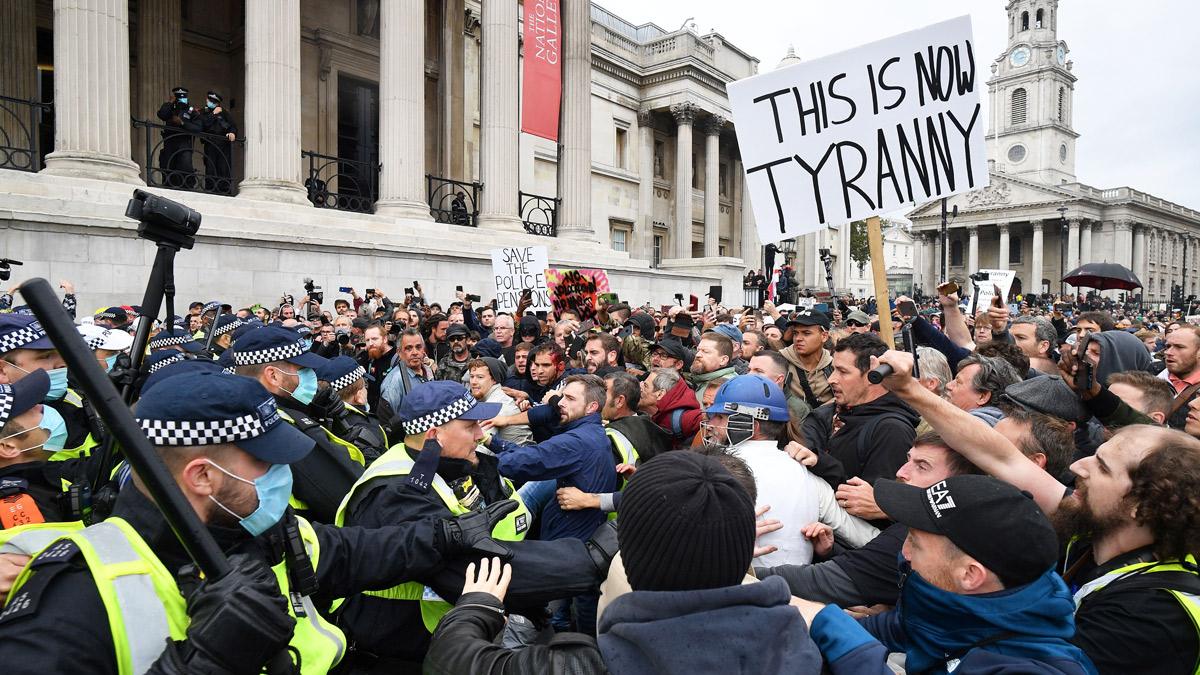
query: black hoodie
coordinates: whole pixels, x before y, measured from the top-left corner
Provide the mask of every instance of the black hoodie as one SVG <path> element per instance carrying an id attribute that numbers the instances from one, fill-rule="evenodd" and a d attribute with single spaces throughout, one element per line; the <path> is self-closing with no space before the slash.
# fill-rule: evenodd
<path id="1" fill-rule="evenodd" d="M 916 436 L 916 427 L 920 420 L 919 415 L 893 393 L 889 392 L 865 404 L 837 411 L 835 401 L 825 404 L 813 411 L 804 421 L 803 432 L 810 448 L 819 453 L 826 452 L 841 464 L 847 477 L 859 477 L 871 485 L 878 478 L 894 479 L 896 472 L 907 460 L 907 455 Z M 833 418 L 836 411 L 842 423 L 841 429 L 831 434 Z M 860 434 L 870 434 L 860 441 Z"/>

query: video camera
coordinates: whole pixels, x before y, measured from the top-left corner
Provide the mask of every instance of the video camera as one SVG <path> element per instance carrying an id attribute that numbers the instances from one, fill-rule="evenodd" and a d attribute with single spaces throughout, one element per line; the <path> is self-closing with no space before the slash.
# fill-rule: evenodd
<path id="1" fill-rule="evenodd" d="M 195 243 L 195 235 L 201 224 L 202 217 L 200 213 L 178 202 L 137 189 L 127 205 L 125 216 L 139 221 L 138 233 L 139 237 L 152 241 L 161 246 L 166 246 L 177 250 L 181 248 L 192 249 Z"/>
<path id="2" fill-rule="evenodd" d="M 3 258 L 0 261 L 0 281 L 8 281 L 11 277 L 11 270 L 10 265 L 16 265 L 18 266 L 23 265 L 23 262 L 13 259 Z"/>
<path id="3" fill-rule="evenodd" d="M 323 291 L 320 291 L 321 287 L 315 285 L 312 278 L 304 278 L 304 288 L 311 301 L 315 301 L 319 304 L 323 304 Z"/>
<path id="4" fill-rule="evenodd" d="M 990 281 L 990 273 L 985 271 L 979 271 L 969 275 L 971 281 L 977 284 L 983 281 Z"/>

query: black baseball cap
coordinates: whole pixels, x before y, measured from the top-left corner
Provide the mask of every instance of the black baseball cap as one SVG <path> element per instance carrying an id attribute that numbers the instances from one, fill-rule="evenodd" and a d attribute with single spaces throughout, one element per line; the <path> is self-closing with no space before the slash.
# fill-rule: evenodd
<path id="1" fill-rule="evenodd" d="M 829 316 L 822 312 L 811 309 L 803 309 L 792 314 L 787 321 L 786 326 L 800 325 L 805 326 L 818 326 L 828 331 L 831 325 Z"/>
<path id="2" fill-rule="evenodd" d="M 693 355 L 689 349 L 683 345 L 679 339 L 675 338 L 666 338 L 651 345 L 650 349 L 651 353 L 657 350 L 661 350 L 669 356 L 677 359 L 686 363 L 690 363 Z"/>
<path id="3" fill-rule="evenodd" d="M 1007 588 L 1029 584 L 1054 567 L 1058 559 L 1058 539 L 1049 521 L 1029 493 L 990 476 L 962 475 L 950 477 L 925 489 L 885 479 L 877 480 L 874 486 L 876 502 L 888 517 L 911 528 L 947 537 L 956 546 L 996 574 Z"/>

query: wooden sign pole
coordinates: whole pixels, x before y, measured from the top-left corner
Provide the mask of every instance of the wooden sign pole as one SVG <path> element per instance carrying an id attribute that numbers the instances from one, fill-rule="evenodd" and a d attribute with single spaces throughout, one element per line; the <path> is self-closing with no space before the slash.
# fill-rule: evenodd
<path id="1" fill-rule="evenodd" d="M 895 349 L 890 309 L 888 283 L 884 258 L 881 225 L 878 217 L 869 217 L 867 221 L 867 234 L 880 329 L 879 333 L 881 338 L 891 349 Z"/>

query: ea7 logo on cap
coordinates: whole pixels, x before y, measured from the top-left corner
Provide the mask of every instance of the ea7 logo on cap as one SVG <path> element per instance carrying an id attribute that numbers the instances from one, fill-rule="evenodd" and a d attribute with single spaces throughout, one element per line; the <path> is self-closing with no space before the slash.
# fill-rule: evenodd
<path id="1" fill-rule="evenodd" d="M 945 481 L 941 481 L 927 489 L 926 494 L 936 519 L 942 517 L 942 511 L 952 509 L 956 506 L 952 497 L 949 492 Z"/>

